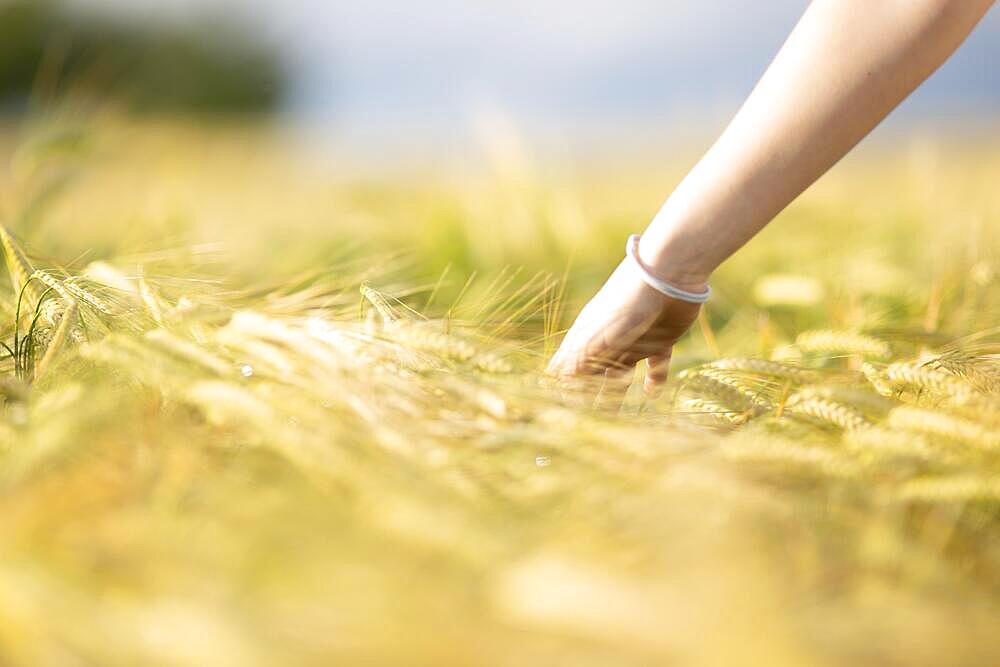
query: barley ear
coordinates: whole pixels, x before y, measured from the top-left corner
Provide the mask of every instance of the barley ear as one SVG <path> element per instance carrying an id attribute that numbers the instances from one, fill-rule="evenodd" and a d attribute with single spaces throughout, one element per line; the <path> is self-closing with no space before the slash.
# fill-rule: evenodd
<path id="1" fill-rule="evenodd" d="M 78 311 L 77 305 L 73 303 L 64 311 L 58 326 L 41 360 L 36 367 L 35 372 L 35 378 L 37 379 L 44 376 L 58 354 L 64 348 L 69 337 L 69 333 L 76 322 Z"/>
<path id="2" fill-rule="evenodd" d="M 0 245 L 2 249 L 9 276 L 15 293 L 20 293 L 23 289 L 30 302 L 37 303 L 40 298 L 40 293 L 30 282 L 31 278 L 35 271 L 31 264 L 27 259 L 24 252 L 9 233 L 4 225 L 0 223 Z"/>
<path id="3" fill-rule="evenodd" d="M 366 283 L 360 285 L 359 290 L 363 298 L 369 302 L 383 319 L 383 324 L 391 324 L 399 319 L 395 314 L 394 310 L 382 294 Z"/>

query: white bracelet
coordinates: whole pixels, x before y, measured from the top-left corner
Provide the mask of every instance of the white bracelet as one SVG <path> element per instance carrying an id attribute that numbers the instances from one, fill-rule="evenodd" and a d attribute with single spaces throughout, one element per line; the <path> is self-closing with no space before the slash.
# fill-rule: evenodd
<path id="1" fill-rule="evenodd" d="M 644 265 L 638 256 L 639 235 L 634 234 L 629 237 L 626 247 L 626 254 L 641 279 L 649 286 L 667 296 L 687 303 L 702 304 L 707 302 L 711 295 L 711 288 L 707 286 L 703 293 L 695 293 L 681 289 L 652 275 Z"/>

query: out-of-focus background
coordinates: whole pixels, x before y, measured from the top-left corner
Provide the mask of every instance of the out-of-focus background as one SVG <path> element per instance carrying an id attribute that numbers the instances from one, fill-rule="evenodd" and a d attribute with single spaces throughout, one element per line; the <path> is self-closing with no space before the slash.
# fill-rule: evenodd
<path id="1" fill-rule="evenodd" d="M 150 209 L 208 241 L 224 237 L 246 262 L 279 243 L 288 268 L 320 260 L 348 242 L 417 250 L 425 274 L 435 275 L 451 264 L 467 272 L 513 266 L 561 272 L 572 255 L 579 271 L 568 296 L 582 300 L 617 257 L 622 233 L 641 228 L 735 112 L 807 4 L 801 1 L 745 2 L 555 2 L 363 2 L 196 0 L 1 0 L 0 10 L 0 136 L 15 145 L 47 118 L 87 127 L 89 155 L 115 156 L 130 186 L 114 181 L 115 196 L 53 210 L 45 222 L 52 229 L 73 224 L 75 233 L 60 236 L 69 257 L 102 246 L 87 230 L 125 223 L 125 210 Z M 836 188 L 869 168 L 904 177 L 929 198 L 949 196 L 938 188 L 948 174 L 995 140 L 1000 99 L 1000 13 L 991 12 L 956 55 L 844 162 L 816 189 L 778 220 L 792 219 L 826 188 Z M 238 221 L 259 223 L 253 240 L 238 232 Z M 109 171 L 112 159 L 84 171 L 91 179 Z M 211 227 L 229 224 L 231 236 Z"/>
<path id="2" fill-rule="evenodd" d="M 808 3 L 801 0 L 761 2 L 624 0 L 620 2 L 490 2 L 373 0 L 366 2 L 303 0 L 174 0 L 5 0 L 0 18 L 0 98 L 6 111 L 23 109 L 38 71 L 77 76 L 94 91 L 120 93 L 138 110 L 248 111 L 274 113 L 279 121 L 304 132 L 313 147 L 321 136 L 324 148 L 367 160 L 419 153 L 422 158 L 456 157 L 498 123 L 516 130 L 536 150 L 574 155 L 596 148 L 667 147 L 681 137 L 714 132 L 735 111 Z M 1000 15 L 991 13 L 960 52 L 892 118 L 889 125 L 898 131 L 922 124 L 960 124 L 992 114 L 1000 103 Z"/>

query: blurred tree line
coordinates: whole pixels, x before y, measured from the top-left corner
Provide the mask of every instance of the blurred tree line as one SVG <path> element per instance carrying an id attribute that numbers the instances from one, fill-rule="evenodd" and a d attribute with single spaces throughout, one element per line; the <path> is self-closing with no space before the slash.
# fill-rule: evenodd
<path id="1" fill-rule="evenodd" d="M 51 87 L 56 80 L 60 89 L 72 88 L 120 100 L 131 110 L 143 112 L 176 111 L 267 111 L 275 108 L 283 94 L 286 80 L 281 61 L 274 49 L 254 40 L 248 32 L 212 20 L 199 23 L 154 22 L 144 23 L 118 21 L 105 15 L 70 10 L 58 0 L 0 0 L 0 108 L 17 111 L 26 108 L 35 87 Z"/>

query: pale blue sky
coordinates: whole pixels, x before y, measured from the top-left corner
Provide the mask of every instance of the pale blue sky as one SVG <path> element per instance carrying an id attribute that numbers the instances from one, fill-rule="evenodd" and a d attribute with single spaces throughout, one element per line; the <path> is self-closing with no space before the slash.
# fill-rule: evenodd
<path id="1" fill-rule="evenodd" d="M 466 124 L 483 113 L 502 115 L 530 133 L 531 128 L 575 133 L 604 131 L 688 119 L 712 120 L 729 116 L 754 83 L 808 2 L 801 0 L 557 0 L 170 0 L 73 0 L 78 3 L 143 17 L 208 13 L 245 20 L 280 45 L 294 72 L 294 94 L 289 106 L 296 116 L 322 120 L 342 134 L 439 133 Z M 1000 10 L 994 8 L 962 50 L 893 117 L 892 123 L 976 115 L 1000 116 Z"/>

